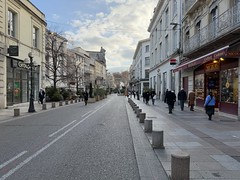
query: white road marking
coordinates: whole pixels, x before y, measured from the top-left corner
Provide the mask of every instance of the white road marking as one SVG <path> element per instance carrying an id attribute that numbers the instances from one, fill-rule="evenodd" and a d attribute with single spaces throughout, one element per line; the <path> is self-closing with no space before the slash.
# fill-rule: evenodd
<path id="1" fill-rule="evenodd" d="M 24 151 L 22 152 L 16 156 L 2 164 L 0 164 L 0 169 L 1 169 L 10 163 L 14 161 L 26 153 L 28 152 L 26 151 Z"/>
<path id="2" fill-rule="evenodd" d="M 0 180 L 4 180 L 13 174 L 18 170 L 22 168 L 25 165 L 40 154 L 47 149 L 56 142 L 62 138 L 67 134 L 72 131 L 72 130 L 83 122 L 89 117 L 95 113 L 103 107 L 103 106 L 98 109 L 97 109 L 88 115 L 80 121 L 73 126 L 67 130 L 62 134 L 57 137 L 49 143 L 35 153 L 34 154 L 23 161 L 18 165 L 14 168 L 10 170 L 0 178 Z M 110 102 L 111 101 L 104 103 L 104 106 Z"/>
<path id="3" fill-rule="evenodd" d="M 73 121 L 60 129 L 53 133 L 48 136 L 50 137 L 54 136 L 54 135 L 68 127 L 70 125 L 74 123 L 75 122 L 77 121 L 75 120 Z"/>
<path id="4" fill-rule="evenodd" d="M 81 116 L 83 117 L 92 112 L 93 111 L 90 111 L 88 112 Z"/>

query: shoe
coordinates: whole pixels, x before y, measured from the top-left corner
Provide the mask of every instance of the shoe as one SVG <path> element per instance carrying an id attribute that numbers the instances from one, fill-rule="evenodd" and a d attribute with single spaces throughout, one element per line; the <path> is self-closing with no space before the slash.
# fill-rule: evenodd
<path id="1" fill-rule="evenodd" d="M 169 114 L 172 114 L 172 112 L 169 112 Z"/>

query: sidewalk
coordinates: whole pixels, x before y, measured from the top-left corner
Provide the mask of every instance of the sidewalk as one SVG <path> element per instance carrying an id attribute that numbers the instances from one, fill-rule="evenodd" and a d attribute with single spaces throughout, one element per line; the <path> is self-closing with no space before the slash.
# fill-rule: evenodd
<path id="1" fill-rule="evenodd" d="M 42 111 L 47 111 L 52 109 L 52 102 L 49 102 L 45 103 L 47 107 L 47 110 L 42 110 L 42 104 L 40 104 L 36 101 L 35 100 L 34 105 L 36 112 L 32 113 L 29 113 L 28 110 L 29 106 L 29 102 L 25 103 L 16 104 L 12 106 L 10 106 L 6 109 L 0 109 L 0 124 L 5 122 L 10 121 L 21 118 L 25 116 L 30 116 L 34 114 L 44 112 Z M 15 108 L 19 108 L 20 110 L 20 116 L 18 116 L 14 117 L 14 110 Z M 58 106 L 59 108 L 59 102 L 55 102 L 56 109 Z M 60 107 L 66 106 L 64 101 L 63 104 L 64 105 Z M 69 100 L 68 105 L 72 104 L 71 103 Z M 76 101 L 73 101 L 73 105 L 75 102 Z"/>
<path id="2" fill-rule="evenodd" d="M 200 109 L 196 109 L 192 112 L 186 106 L 183 112 L 180 110 L 180 106 L 176 105 L 173 111 L 173 114 L 169 114 L 167 105 L 161 101 L 157 100 L 154 106 L 152 105 L 147 105 L 140 101 L 133 98 L 132 99 L 146 115 L 146 119 L 153 119 L 153 130 L 163 130 L 164 134 L 164 143 L 165 149 L 154 149 L 154 151 L 161 162 L 165 171 L 171 176 L 171 154 L 178 152 L 187 152 L 190 156 L 190 178 L 195 180 L 199 179 L 218 179 L 235 180 L 240 179 L 240 122 L 233 118 L 220 115 L 217 112 L 213 117 L 213 121 L 209 121 L 207 116 L 204 111 Z M 151 142 L 151 133 L 145 133 L 150 142 Z M 144 126 L 139 124 L 142 128 Z"/>

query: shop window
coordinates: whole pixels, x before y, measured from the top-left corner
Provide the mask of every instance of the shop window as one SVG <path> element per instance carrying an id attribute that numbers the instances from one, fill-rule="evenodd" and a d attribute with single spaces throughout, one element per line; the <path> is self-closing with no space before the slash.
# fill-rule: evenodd
<path id="1" fill-rule="evenodd" d="M 195 86 L 196 98 L 199 99 L 204 100 L 204 74 L 198 74 L 200 75 L 196 75 L 195 78 Z"/>
<path id="2" fill-rule="evenodd" d="M 234 68 L 230 69 L 224 70 L 221 72 L 221 102 L 232 103 L 237 103 L 238 101 L 238 68 Z"/>

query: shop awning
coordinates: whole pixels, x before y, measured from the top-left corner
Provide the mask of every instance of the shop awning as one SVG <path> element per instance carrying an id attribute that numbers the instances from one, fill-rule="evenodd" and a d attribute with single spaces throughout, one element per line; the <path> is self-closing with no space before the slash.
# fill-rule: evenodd
<path id="1" fill-rule="evenodd" d="M 182 64 L 181 64 L 174 69 L 173 71 L 175 72 L 189 68 L 200 64 L 203 64 L 214 59 L 219 59 L 221 57 L 225 57 L 227 54 L 227 50 L 229 46 L 226 46 L 222 48 L 210 53 L 195 59 Z"/>

